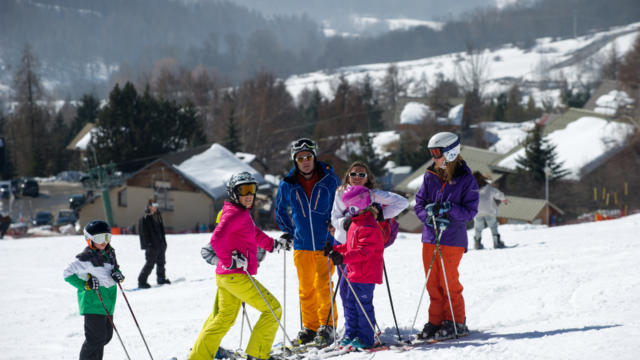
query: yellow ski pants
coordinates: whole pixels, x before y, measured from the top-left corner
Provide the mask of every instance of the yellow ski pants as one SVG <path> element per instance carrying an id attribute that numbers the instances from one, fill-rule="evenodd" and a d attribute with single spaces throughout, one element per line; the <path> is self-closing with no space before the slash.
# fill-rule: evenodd
<path id="1" fill-rule="evenodd" d="M 209 360 L 213 359 L 223 338 L 235 321 L 242 302 L 244 302 L 260 311 L 261 315 L 254 327 L 246 349 L 246 354 L 261 359 L 267 359 L 269 355 L 279 325 L 261 295 L 246 274 L 227 274 L 225 275 L 216 275 L 216 282 L 218 287 L 213 311 L 206 321 L 189 355 L 189 360 Z M 258 281 L 253 279 L 277 316 L 280 320 L 282 310 L 280 304 L 274 296 L 263 286 Z"/>
<path id="2" fill-rule="evenodd" d="M 294 263 L 296 267 L 299 281 L 299 297 L 300 301 L 303 327 L 316 331 L 320 325 L 324 325 L 328 318 L 331 308 L 331 289 L 333 285 L 331 281 L 331 276 L 334 271 L 334 265 L 327 257 L 323 255 L 323 251 L 294 250 Z M 333 321 L 337 318 L 337 310 L 334 303 L 334 314 L 328 324 L 335 328 Z"/>

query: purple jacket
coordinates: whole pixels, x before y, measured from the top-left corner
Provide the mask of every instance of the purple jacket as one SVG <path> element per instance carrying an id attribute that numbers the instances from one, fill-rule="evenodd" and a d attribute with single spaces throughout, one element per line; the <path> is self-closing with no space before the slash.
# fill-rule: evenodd
<path id="1" fill-rule="evenodd" d="M 414 210 L 418 218 L 425 224 L 428 216 L 425 207 L 428 203 L 450 201 L 451 209 L 447 214 L 450 224 L 442 234 L 440 242 L 443 245 L 461 247 L 467 250 L 468 244 L 466 222 L 472 220 L 476 214 L 479 202 L 478 185 L 464 160 L 456 170 L 451 183 L 444 183 L 434 170 L 433 165 L 425 172 L 422 185 L 416 196 L 416 203 Z M 425 225 L 422 234 L 422 242 L 435 244 L 436 240 L 434 228 Z"/>

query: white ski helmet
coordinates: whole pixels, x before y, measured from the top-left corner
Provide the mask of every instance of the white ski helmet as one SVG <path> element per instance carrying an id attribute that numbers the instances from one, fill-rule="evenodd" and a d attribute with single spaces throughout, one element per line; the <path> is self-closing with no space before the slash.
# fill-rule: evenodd
<path id="1" fill-rule="evenodd" d="M 434 158 L 438 158 L 441 156 L 445 157 L 446 162 L 453 162 L 457 157 L 460 153 L 460 143 L 459 138 L 456 134 L 449 132 L 441 132 L 436 134 L 431 137 L 428 143 L 428 148 L 431 154 Z"/>
<path id="2" fill-rule="evenodd" d="M 253 175 L 248 172 L 244 171 L 232 175 L 227 184 L 227 192 L 229 197 L 232 202 L 237 204 L 239 203 L 239 199 L 238 188 L 241 185 L 250 184 L 254 184 L 254 195 L 257 190 L 257 182 L 253 176 Z"/>

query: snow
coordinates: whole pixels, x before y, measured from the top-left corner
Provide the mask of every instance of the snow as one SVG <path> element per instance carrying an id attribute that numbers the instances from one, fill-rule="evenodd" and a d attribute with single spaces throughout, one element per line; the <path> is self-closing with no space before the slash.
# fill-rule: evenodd
<path id="1" fill-rule="evenodd" d="M 482 85 L 483 95 L 497 95 L 508 90 L 517 81 L 525 82 L 530 81 L 534 82 L 565 78 L 570 83 L 588 83 L 598 75 L 599 67 L 588 65 L 598 63 L 608 51 L 607 44 L 585 58 L 574 58 L 580 49 L 612 36 L 608 43 L 615 43 L 618 54 L 624 54 L 631 48 L 640 28 L 640 23 L 636 22 L 625 26 L 616 27 L 609 30 L 576 38 L 558 40 L 547 38 L 539 39 L 533 49 L 522 49 L 508 44 L 500 48 L 484 51 L 481 56 L 487 65 L 486 80 Z M 285 85 L 294 98 L 298 98 L 299 94 L 305 89 L 317 88 L 325 98 L 333 99 L 334 89 L 339 77 L 343 76 L 351 83 L 361 82 L 368 74 L 374 86 L 380 86 L 391 63 L 377 63 L 342 67 L 337 69 L 293 75 L 285 80 Z M 424 87 L 424 77 L 428 87 L 433 85 L 440 74 L 447 79 L 457 79 L 460 66 L 464 66 L 469 57 L 464 51 L 415 60 L 396 62 L 400 79 L 407 84 L 408 96 L 419 96 Z M 558 104 L 560 93 L 558 89 L 532 90 L 537 106 L 542 107 L 542 101 Z M 576 60 L 558 66 L 568 60 Z"/>
<path id="2" fill-rule="evenodd" d="M 454 125 L 459 126 L 461 125 L 462 121 L 464 108 L 464 104 L 460 104 L 453 107 L 449 110 L 448 117 L 449 122 Z"/>
<path id="3" fill-rule="evenodd" d="M 381 132 L 372 132 L 368 134 L 372 137 L 372 145 L 374 152 L 378 158 L 383 158 L 392 155 L 388 148 L 391 144 L 400 140 L 400 134 L 395 131 L 383 131 Z M 343 160 L 347 161 L 352 153 L 361 153 L 359 140 L 361 135 L 360 133 L 355 133 L 353 134 L 349 134 L 345 136 L 345 140 L 335 154 Z"/>
<path id="4" fill-rule="evenodd" d="M 605 357 L 619 360 L 636 359 L 640 351 L 640 285 L 637 235 L 640 231 L 640 214 L 622 219 L 550 228 L 530 225 L 503 225 L 498 228 L 507 245 L 519 245 L 511 249 L 470 251 L 464 255 L 459 268 L 465 296 L 467 323 L 473 333 L 468 337 L 402 353 L 378 352 L 375 359 L 562 359 L 599 360 Z M 78 313 L 75 289 L 62 280 L 62 271 L 85 245 L 81 235 L 0 241 L 0 260 L 5 270 L 0 275 L 4 290 L 0 305 L 2 319 L 0 352 L 5 359 L 76 359 L 83 340 L 83 319 Z M 174 284 L 126 294 L 155 359 L 167 359 L 172 356 L 185 359 L 213 305 L 216 288 L 213 268 L 200 258 L 200 247 L 208 241 L 210 234 L 168 235 L 167 271 Z M 403 339 L 409 335 L 424 280 L 419 234 L 400 233 L 394 245 L 385 250 L 385 259 L 397 317 Z M 112 240 L 125 278 L 124 289 L 135 287 L 137 275 L 145 260 L 136 236 L 120 235 Z M 124 300 L 119 293 L 115 311 L 115 323 L 133 360 L 149 358 Z M 298 282 L 291 254 L 286 253 L 286 330 L 292 338 L 299 328 Z M 268 254 L 256 277 L 283 303 L 283 254 Z M 393 341 L 395 330 L 385 284 L 376 286 L 374 304 L 383 340 Z M 239 317 L 222 342 L 222 346 L 232 349 L 239 347 L 240 323 Z M 105 360 L 126 358 L 116 335 L 105 348 Z M 423 300 L 413 333 L 426 322 L 428 300 Z M 372 354 L 352 353 L 338 359 L 370 359 Z M 258 313 L 248 306 L 248 315 L 253 325 L 257 321 Z M 485 228 L 483 243 L 490 247 L 490 232 Z M 242 347 L 246 345 L 249 334 L 245 325 Z M 341 305 L 339 301 L 340 329 L 344 321 Z M 280 329 L 276 337 L 277 343 L 283 339 Z"/>
<path id="5" fill-rule="evenodd" d="M 585 168 L 589 168 L 603 159 L 612 151 L 616 150 L 623 146 L 628 136 L 634 132 L 633 125 L 610 121 L 594 117 L 582 117 L 569 124 L 563 129 L 557 130 L 545 136 L 549 143 L 556 146 L 557 160 L 566 169 L 570 171 L 566 178 L 573 180 L 579 180 Z M 522 148 L 499 162 L 498 166 L 516 170 L 517 166 L 516 158 L 523 157 L 526 149 Z"/>
<path id="6" fill-rule="evenodd" d="M 497 122 L 484 122 L 478 125 L 484 128 L 484 130 L 488 141 L 493 144 L 489 148 L 489 150 L 504 154 L 522 143 L 527 137 L 528 133 L 535 125 L 534 121 L 526 121 L 519 123 Z"/>
<path id="7" fill-rule="evenodd" d="M 408 102 L 403 109 L 400 115 L 400 124 L 410 124 L 414 125 L 418 124 L 422 124 L 428 116 L 432 115 L 433 113 L 428 106 L 421 103 L 415 102 Z"/>
<path id="8" fill-rule="evenodd" d="M 596 101 L 596 105 L 595 112 L 610 116 L 614 116 L 618 109 L 624 107 L 633 103 L 634 102 L 632 98 L 630 98 L 626 92 L 617 90 L 613 90 L 608 93 L 599 97 Z"/>
<path id="9" fill-rule="evenodd" d="M 216 143 L 205 151 L 188 159 L 176 167 L 179 170 L 196 183 L 197 183 L 213 197 L 217 199 L 226 197 L 226 184 L 230 177 L 235 173 L 243 171 L 247 171 L 253 175 L 259 183 L 264 183 L 264 177 L 250 166 L 246 164 L 223 146 Z"/>

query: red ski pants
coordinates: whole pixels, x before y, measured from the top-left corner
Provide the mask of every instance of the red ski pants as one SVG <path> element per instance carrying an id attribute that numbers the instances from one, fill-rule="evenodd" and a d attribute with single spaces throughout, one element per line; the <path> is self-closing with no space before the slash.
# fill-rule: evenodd
<path id="1" fill-rule="evenodd" d="M 453 320 L 444 276 L 446 275 L 447 282 L 456 323 L 464 323 L 466 318 L 464 299 L 462 295 L 463 287 L 459 281 L 459 276 L 458 267 L 461 259 L 464 253 L 464 248 L 460 247 L 446 246 L 441 246 L 442 260 L 440 256 L 440 252 L 436 252 L 434 258 L 434 251 L 437 247 L 433 244 L 423 243 L 422 255 L 425 274 L 425 277 L 428 273 L 430 264 L 432 264 L 426 287 L 430 297 L 429 316 L 429 322 L 435 325 L 440 325 L 443 320 Z M 444 272 L 442 268 L 442 262 L 444 262 Z"/>

